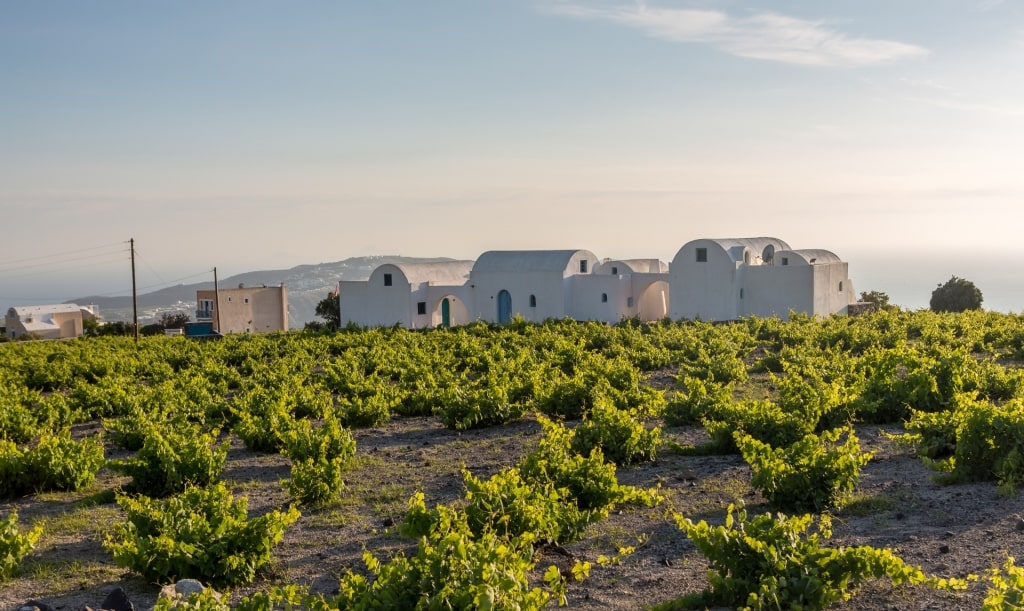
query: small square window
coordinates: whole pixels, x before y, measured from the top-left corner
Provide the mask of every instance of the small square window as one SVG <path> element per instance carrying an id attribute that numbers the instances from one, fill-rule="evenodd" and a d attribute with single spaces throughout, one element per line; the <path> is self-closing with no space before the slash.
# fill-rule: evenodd
<path id="1" fill-rule="evenodd" d="M 417 302 L 417 314 L 420 315 L 425 315 L 427 312 L 426 306 L 426 302 Z"/>
<path id="2" fill-rule="evenodd" d="M 707 248 L 696 248 L 696 262 L 707 262 Z"/>
<path id="3" fill-rule="evenodd" d="M 580 261 L 580 273 L 584 273 L 583 274 L 587 273 L 588 266 L 587 265 L 587 259 L 586 261 L 585 259 Z"/>
<path id="4" fill-rule="evenodd" d="M 601 302 L 603 303 L 607 303 L 608 301 L 608 297 L 607 293 L 602 293 L 601 298 Z"/>
<path id="5" fill-rule="evenodd" d="M 782 264 L 783 266 L 787 266 L 789 265 L 789 261 L 788 257 L 782 257 Z"/>
<path id="6" fill-rule="evenodd" d="M 537 300 L 535 295 L 530 295 L 529 300 L 529 307 L 534 308 L 537 306 Z"/>
<path id="7" fill-rule="evenodd" d="M 392 286 L 392 274 L 386 272 L 383 276 L 384 286 Z"/>
<path id="8" fill-rule="evenodd" d="M 631 296 L 627 298 L 627 307 L 633 307 L 634 303 L 634 298 Z"/>
<path id="9" fill-rule="evenodd" d="M 613 274 L 611 275 L 618 275 L 618 268 L 616 267 L 612 267 L 611 273 Z"/>
<path id="10" fill-rule="evenodd" d="M 249 298 L 244 298 L 244 304 L 249 304 Z"/>
<path id="11" fill-rule="evenodd" d="M 228 302 L 232 302 L 232 297 L 229 296 L 227 299 Z"/>

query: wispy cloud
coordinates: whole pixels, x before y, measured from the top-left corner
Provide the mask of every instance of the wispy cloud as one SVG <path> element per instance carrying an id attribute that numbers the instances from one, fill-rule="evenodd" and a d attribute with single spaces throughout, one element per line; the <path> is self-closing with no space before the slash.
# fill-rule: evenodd
<path id="1" fill-rule="evenodd" d="M 718 10 L 660 8 L 641 3 L 598 7 L 575 3 L 560 4 L 548 8 L 553 12 L 573 18 L 604 21 L 634 28 L 654 37 L 680 42 L 709 44 L 733 55 L 762 60 L 810 66 L 862 66 L 926 57 L 928 50 L 916 45 L 894 41 L 850 36 L 829 26 L 823 21 L 811 21 L 771 12 L 763 12 L 739 18 Z"/>

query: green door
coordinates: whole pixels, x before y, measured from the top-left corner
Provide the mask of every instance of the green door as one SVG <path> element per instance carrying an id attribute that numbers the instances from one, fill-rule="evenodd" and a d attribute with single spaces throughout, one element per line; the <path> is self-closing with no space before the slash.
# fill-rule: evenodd
<path id="1" fill-rule="evenodd" d="M 448 298 L 445 298 L 441 304 L 441 308 L 442 320 L 441 327 L 447 328 L 451 326 L 450 315 L 450 303 Z"/>

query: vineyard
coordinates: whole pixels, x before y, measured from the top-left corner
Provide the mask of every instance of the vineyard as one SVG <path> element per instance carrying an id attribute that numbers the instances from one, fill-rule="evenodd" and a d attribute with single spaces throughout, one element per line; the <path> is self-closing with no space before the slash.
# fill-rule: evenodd
<path id="1" fill-rule="evenodd" d="M 681 322 L 600 324 L 559 321 L 412 331 L 396 328 L 242 336 L 201 343 L 180 337 L 88 338 L 65 342 L 16 342 L 0 345 L 0 608 L 15 608 L 32 598 L 59 608 L 95 607 L 113 587 L 122 586 L 138 608 L 243 609 L 489 608 L 676 609 L 717 607 L 763 609 L 1013 609 L 1024 602 L 1024 572 L 1014 561 L 1024 546 L 1024 384 L 1024 317 L 994 313 L 939 314 L 893 310 L 852 318 L 748 319 L 728 324 Z M 162 585 L 192 577 L 215 589 L 188 600 L 157 599 Z"/>

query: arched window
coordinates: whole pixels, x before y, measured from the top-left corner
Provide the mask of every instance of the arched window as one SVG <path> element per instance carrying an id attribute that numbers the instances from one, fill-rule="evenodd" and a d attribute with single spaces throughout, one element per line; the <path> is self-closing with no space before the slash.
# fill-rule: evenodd
<path id="1" fill-rule="evenodd" d="M 744 290 L 742 287 L 739 292 L 739 298 L 742 299 L 744 298 Z"/>
<path id="2" fill-rule="evenodd" d="M 534 308 L 537 306 L 537 301 L 536 296 L 531 294 L 529 297 L 529 307 Z"/>
<path id="3" fill-rule="evenodd" d="M 603 303 L 607 303 L 608 299 L 608 297 L 607 293 L 602 293 L 601 298 L 601 302 Z"/>
<path id="4" fill-rule="evenodd" d="M 843 282 L 841 280 L 839 283 L 839 292 L 843 292 L 844 288 Z"/>

